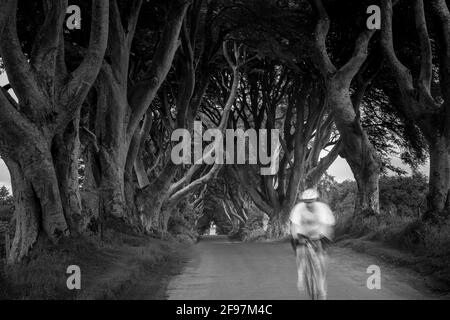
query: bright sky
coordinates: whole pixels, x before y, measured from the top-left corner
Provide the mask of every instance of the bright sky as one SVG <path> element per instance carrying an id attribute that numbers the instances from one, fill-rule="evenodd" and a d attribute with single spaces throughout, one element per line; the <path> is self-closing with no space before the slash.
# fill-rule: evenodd
<path id="1" fill-rule="evenodd" d="M 331 175 L 335 177 L 338 182 L 341 182 L 348 179 L 353 181 L 353 175 L 348 165 L 344 159 L 339 157 L 330 167 L 327 172 Z M 10 176 L 6 166 L 0 158 L 0 186 L 5 185 L 11 190 Z M 392 157 L 392 163 L 396 166 L 400 167 L 408 172 L 411 172 L 410 168 L 404 165 L 398 157 Z M 2 73 L 0 76 L 0 85 L 2 86 L 8 83 L 6 73 Z M 427 173 L 427 165 L 420 169 L 425 173 Z"/>
<path id="2" fill-rule="evenodd" d="M 331 175 L 335 177 L 336 181 L 341 182 L 345 180 L 354 180 L 353 175 L 346 161 L 342 158 L 338 157 L 336 161 L 331 165 L 327 172 Z M 9 173 L 4 163 L 0 158 L 0 186 L 4 185 L 10 188 L 10 178 Z M 405 170 L 409 173 L 411 172 L 410 168 L 406 166 L 402 163 L 400 159 L 393 157 L 392 162 L 395 166 L 399 167 Z M 421 168 L 421 172 L 427 173 L 427 164 Z"/>
<path id="3" fill-rule="evenodd" d="M 334 163 L 330 167 L 327 171 L 327 173 L 335 177 L 335 181 L 341 182 L 345 180 L 354 180 L 354 178 L 350 168 L 344 158 L 338 157 Z M 413 173 L 412 172 L 411 168 L 403 163 L 398 157 L 393 156 L 391 159 L 391 163 L 396 167 L 400 168 L 404 170 L 409 174 Z M 418 168 L 419 170 L 426 175 L 428 175 L 428 163 Z"/>
<path id="4" fill-rule="evenodd" d="M 348 179 L 353 180 L 353 175 L 345 160 L 341 158 L 338 158 L 333 165 L 329 168 L 328 173 L 335 176 L 336 180 L 340 182 Z M 10 178 L 9 173 L 6 166 L 0 158 L 0 186 L 4 185 L 10 188 Z"/>

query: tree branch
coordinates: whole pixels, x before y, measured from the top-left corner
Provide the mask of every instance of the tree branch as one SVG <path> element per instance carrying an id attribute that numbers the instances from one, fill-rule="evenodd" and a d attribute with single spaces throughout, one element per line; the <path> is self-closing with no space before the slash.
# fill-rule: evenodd
<path id="1" fill-rule="evenodd" d="M 68 106 L 67 111 L 70 117 L 74 114 L 84 100 L 88 92 L 96 79 L 101 67 L 107 46 L 108 38 L 109 6 L 109 1 L 99 0 L 92 0 L 92 20 L 89 47 L 83 60 L 76 70 L 72 71 L 72 80 L 67 84 L 66 91 L 63 96 L 64 105 Z"/>
<path id="2" fill-rule="evenodd" d="M 16 95 L 20 101 L 27 101 L 30 96 L 43 98 L 40 91 L 37 87 L 36 75 L 32 69 L 21 47 L 17 32 L 17 0 L 13 0 L 12 3 L 3 4 L 10 6 L 10 15 L 3 17 L 5 23 L 0 46 L 1 55 L 8 77 L 9 81 L 14 89 Z"/>
<path id="3" fill-rule="evenodd" d="M 383 48 L 389 64 L 394 72 L 394 75 L 399 85 L 405 90 L 414 90 L 413 81 L 411 73 L 409 69 L 404 65 L 400 61 L 397 56 L 395 52 L 393 40 L 393 32 L 392 21 L 393 11 L 392 0 L 382 0 L 381 10 L 382 10 L 381 42 Z"/>
<path id="4" fill-rule="evenodd" d="M 326 171 L 336 159 L 338 156 L 342 148 L 342 144 L 340 139 L 334 146 L 332 149 L 325 157 L 321 158 L 317 166 L 310 170 L 307 174 L 306 180 L 313 185 L 316 185 L 319 181 L 320 179 Z"/>
<path id="5" fill-rule="evenodd" d="M 127 24 L 125 30 L 126 35 L 128 44 L 128 48 L 131 48 L 131 46 L 134 36 L 139 16 L 140 11 L 142 6 L 142 0 L 132 0 L 130 4 L 129 5 L 129 10 L 128 14 L 126 18 L 126 22 Z"/>
<path id="6" fill-rule="evenodd" d="M 34 41 L 30 62 L 37 71 L 52 78 L 54 76 L 56 64 L 56 60 L 58 53 L 59 42 L 63 40 L 61 37 L 64 20 L 67 6 L 67 0 L 45 0 L 44 3 L 45 19 Z"/>
<path id="7" fill-rule="evenodd" d="M 354 77 L 358 72 L 366 60 L 368 55 L 368 47 L 370 40 L 374 34 L 374 30 L 366 30 L 361 33 L 358 37 L 356 41 L 355 48 L 352 58 L 343 66 L 339 70 L 336 76 L 342 78 L 345 86 L 349 86 Z"/>
<path id="8" fill-rule="evenodd" d="M 319 70 L 326 79 L 330 73 L 331 74 L 336 73 L 336 68 L 331 61 L 327 51 L 326 43 L 326 39 L 329 31 L 330 25 L 330 20 L 327 12 L 323 4 L 322 0 L 309 0 L 311 6 L 316 13 L 318 17 L 317 23 L 315 29 L 313 36 L 315 41 L 314 45 L 317 53 L 313 55 L 313 59 L 315 60 Z"/>
<path id="9" fill-rule="evenodd" d="M 146 74 L 145 78 L 135 85 L 130 94 L 129 101 L 132 111 L 127 130 L 127 136 L 131 137 L 134 132 L 136 127 L 153 100 L 162 83 L 166 77 L 172 65 L 174 56 L 178 47 L 178 40 L 185 15 L 190 2 L 186 0 L 180 0 L 175 2 L 171 10 L 162 35 L 161 40 L 157 48 L 150 67 Z"/>
<path id="10" fill-rule="evenodd" d="M 430 95 L 430 90 L 432 78 L 432 53 L 430 37 L 429 36 L 425 16 L 424 5 L 423 0 L 415 0 L 414 5 L 415 21 L 421 49 L 421 65 L 420 76 L 419 80 L 423 88 L 428 95 Z"/>

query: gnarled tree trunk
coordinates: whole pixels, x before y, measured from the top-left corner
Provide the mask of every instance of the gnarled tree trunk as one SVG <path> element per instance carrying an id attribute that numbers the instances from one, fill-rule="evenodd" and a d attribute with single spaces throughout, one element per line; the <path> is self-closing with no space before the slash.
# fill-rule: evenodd
<path id="1" fill-rule="evenodd" d="M 278 214 L 271 216 L 269 221 L 268 224 L 268 228 L 266 234 L 272 239 L 279 239 L 284 238 L 289 235 L 289 220 L 290 208 L 288 211 L 287 207 L 285 210 L 280 210 Z"/>
<path id="2" fill-rule="evenodd" d="M 58 178 L 59 187 L 64 214 L 73 234 L 81 233 L 84 231 L 82 209 L 79 182 L 79 165 L 80 151 L 79 128 L 79 116 L 74 119 L 62 134 L 56 136 L 53 143 L 52 150 L 56 173 Z"/>
<path id="3" fill-rule="evenodd" d="M 169 160 L 162 172 L 150 185 L 139 191 L 136 198 L 137 206 L 147 232 L 155 233 L 157 234 L 162 230 L 161 217 L 163 204 L 167 199 L 172 182 L 178 171 L 178 167 Z"/>
<path id="4" fill-rule="evenodd" d="M 374 33 L 370 30 L 363 31 L 357 38 L 353 55 L 339 70 L 332 62 L 328 53 L 326 41 L 330 26 L 330 20 L 322 0 L 309 0 L 318 17 L 314 36 L 316 53 L 313 57 L 316 66 L 321 73 L 325 83 L 329 104 L 333 111 L 333 117 L 342 140 L 341 153 L 349 163 L 358 185 L 358 197 L 356 207 L 356 214 L 368 210 L 374 213 L 379 213 L 379 205 L 378 182 L 380 170 L 380 162 L 375 150 L 368 139 L 361 125 L 357 111 L 367 85 L 363 85 L 357 93 L 360 101 L 353 102 L 350 93 L 351 83 L 361 70 L 368 57 L 368 49 L 370 40 Z"/>
<path id="5" fill-rule="evenodd" d="M 36 242 L 39 236 L 42 231 L 40 223 L 40 205 L 38 199 L 37 199 L 30 181 L 26 179 L 22 169 L 18 163 L 6 157 L 3 157 L 11 175 L 11 180 L 14 197 L 16 229 L 14 238 L 8 259 L 8 263 L 19 261 L 25 256 L 26 256 Z"/>
<path id="6" fill-rule="evenodd" d="M 429 144 L 430 162 L 429 187 L 429 192 L 427 196 L 427 211 L 424 216 L 425 219 L 429 219 L 434 216 L 438 216 L 442 214 L 448 215 L 450 207 L 450 152 L 449 154 L 450 146 L 450 142 L 443 136 L 437 138 L 434 142 Z"/>
<path id="7" fill-rule="evenodd" d="M 134 189 L 132 185 L 133 178 L 131 174 L 126 172 L 127 162 L 133 164 L 136 153 L 131 158 L 129 153 L 135 151 L 130 146 L 136 131 L 140 129 L 140 123 L 150 106 L 172 65 L 173 59 L 178 47 L 178 40 L 183 20 L 190 2 L 185 0 L 172 1 L 169 6 L 167 19 L 150 65 L 145 71 L 145 75 L 140 77 L 139 81 L 131 85 L 129 70 L 131 47 L 142 1 L 135 0 L 130 2 L 130 8 L 126 14 L 121 15 L 116 0 L 111 7 L 111 17 L 110 21 L 111 29 L 107 52 L 110 61 L 104 63 L 96 85 L 98 97 L 96 122 L 99 126 L 96 133 L 99 145 L 100 199 L 100 213 L 106 222 L 110 216 L 113 221 L 117 218 L 133 223 L 136 219 L 133 207 L 129 208 L 126 202 L 132 203 Z M 131 185 L 126 186 L 126 178 Z"/>
<path id="8" fill-rule="evenodd" d="M 59 184 L 54 163 L 49 149 L 45 141 L 38 140 L 36 136 L 23 137 L 28 141 L 23 143 L 13 155 L 9 156 L 4 156 L 5 162 L 10 170 L 16 209 L 16 232 L 12 248 L 10 252 L 9 262 L 14 262 L 19 261 L 26 256 L 40 236 L 47 237 L 55 242 L 60 236 L 67 236 L 70 232 L 64 215 L 63 204 L 59 188 Z M 32 146 L 27 144 L 35 142 Z"/>
<path id="9" fill-rule="evenodd" d="M 335 122 L 341 136 L 342 145 L 341 150 L 341 156 L 345 158 L 351 169 L 358 186 L 357 197 L 355 205 L 355 214 L 368 213 L 366 214 L 379 213 L 379 186 L 380 164 L 379 158 L 376 151 L 370 142 L 366 133 L 362 127 L 359 119 L 355 113 L 349 93 L 349 88 L 343 88 L 342 88 L 339 82 L 336 86 L 332 86 L 329 91 L 329 102 L 334 111 Z"/>
<path id="10" fill-rule="evenodd" d="M 99 158 L 100 160 L 100 172 L 101 180 L 99 193 L 101 200 L 101 212 L 104 217 L 111 216 L 118 218 L 125 218 L 127 215 L 126 198 L 125 200 L 124 169 L 125 165 L 123 159 L 123 154 L 113 152 L 109 152 L 101 147 Z"/>
<path id="11" fill-rule="evenodd" d="M 12 13 L 8 18 L 8 23 L 1 35 L 0 48 L 3 62 L 12 88 L 18 99 L 18 103 L 4 90 L 0 90 L 0 154 L 6 159 L 12 176 L 14 196 L 17 208 L 16 215 L 17 229 L 9 259 L 10 263 L 20 261 L 30 250 L 39 237 L 46 237 L 55 242 L 62 236 L 70 235 L 68 222 L 73 218 L 72 214 L 79 211 L 79 201 L 77 186 L 77 130 L 68 126 L 77 115 L 86 96 L 97 76 L 106 47 L 108 31 L 108 14 L 109 2 L 98 0 L 92 0 L 92 17 L 90 42 L 82 61 L 70 74 L 65 64 L 63 24 L 68 2 L 61 0 L 44 6 L 45 22 L 39 30 L 30 57 L 24 53 L 17 32 L 17 1 L 13 1 Z M 65 141 L 69 143 L 64 147 L 72 149 L 66 155 L 59 148 L 64 146 Z"/>
<path id="12" fill-rule="evenodd" d="M 439 72 L 440 80 L 437 85 L 444 103 L 439 103 L 432 93 L 432 89 L 434 62 L 433 50 L 426 17 L 424 0 L 415 0 L 413 4 L 416 30 L 420 49 L 420 72 L 413 72 L 399 60 L 394 48 L 393 25 L 393 5 L 392 0 L 382 0 L 382 24 L 381 41 L 387 61 L 393 72 L 402 102 L 396 106 L 403 115 L 420 129 L 428 144 L 430 159 L 429 191 L 427 197 L 427 212 L 423 215 L 424 219 L 438 220 L 439 216 L 443 215 L 448 218 L 449 213 L 450 163 L 450 133 L 449 128 L 450 116 L 450 13 L 446 1 L 442 0 L 436 0 L 428 1 L 435 15 L 433 23 L 438 35 L 435 39 L 439 64 Z"/>

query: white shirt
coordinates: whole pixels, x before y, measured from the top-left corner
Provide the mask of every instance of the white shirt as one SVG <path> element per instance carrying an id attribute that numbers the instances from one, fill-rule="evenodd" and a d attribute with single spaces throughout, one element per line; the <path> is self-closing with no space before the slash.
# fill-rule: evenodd
<path id="1" fill-rule="evenodd" d="M 297 232 L 313 239 L 323 236 L 331 239 L 332 235 L 332 227 L 335 223 L 334 215 L 328 205 L 317 201 L 311 204 L 313 207 L 311 211 L 309 210 L 304 202 L 297 204 L 292 210 L 290 214 L 291 228 L 291 232 L 294 237 L 297 237 Z"/>

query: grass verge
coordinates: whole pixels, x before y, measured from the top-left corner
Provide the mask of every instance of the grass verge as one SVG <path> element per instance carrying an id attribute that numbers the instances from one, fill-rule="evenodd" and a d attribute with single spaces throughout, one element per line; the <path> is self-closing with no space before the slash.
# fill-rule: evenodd
<path id="1" fill-rule="evenodd" d="M 423 276 L 428 287 L 436 292 L 444 294 L 450 293 L 450 225 L 448 221 L 441 221 L 441 223 L 426 223 L 416 218 L 387 215 L 356 217 L 346 217 L 339 219 L 336 228 L 336 240 L 340 245 L 352 248 L 356 251 L 366 253 L 380 258 L 389 263 L 411 269 Z"/>
<path id="2" fill-rule="evenodd" d="M 93 239 L 68 239 L 56 246 L 41 241 L 34 248 L 31 255 L 18 265 L 3 267 L 0 276 L 0 299 L 80 299 L 84 300 L 99 299 L 164 299 L 165 287 L 171 274 L 176 273 L 180 267 L 184 249 L 189 246 L 172 239 L 163 241 L 148 237 L 115 232 L 105 235 L 103 242 Z M 81 273 L 81 290 L 69 290 L 66 285 L 67 278 L 71 275 L 66 273 L 69 265 L 76 265 L 80 267 Z"/>

